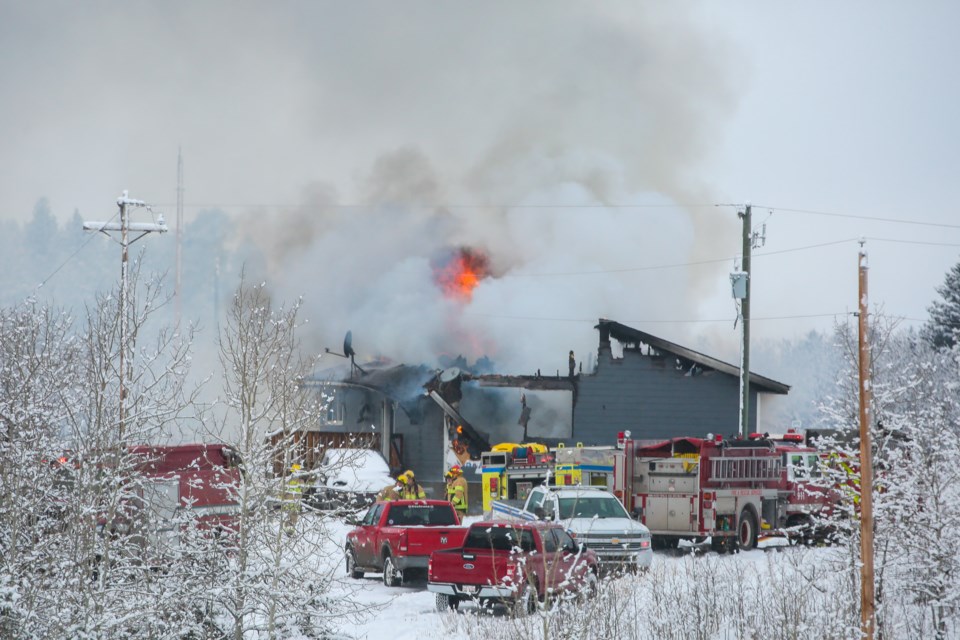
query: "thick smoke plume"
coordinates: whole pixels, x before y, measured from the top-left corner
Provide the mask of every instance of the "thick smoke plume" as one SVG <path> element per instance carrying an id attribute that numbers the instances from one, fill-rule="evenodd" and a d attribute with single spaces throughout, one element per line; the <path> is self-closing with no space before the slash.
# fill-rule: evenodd
<path id="1" fill-rule="evenodd" d="M 361 111 L 409 124 L 430 118 L 430 136 L 379 154 L 350 186 L 318 183 L 293 215 L 279 217 L 266 236 L 259 217 L 256 236 L 270 248 L 273 281 L 288 295 L 304 294 L 318 350 L 334 344 L 351 328 L 359 355 L 415 363 L 436 363 L 441 356 L 490 357 L 500 371 L 522 373 L 563 370 L 570 348 L 585 362 L 596 347 L 595 321 L 601 315 L 627 322 L 698 317 L 698 296 L 710 295 L 730 265 L 643 271 L 644 266 L 683 263 L 737 253 L 736 218 L 714 209 L 684 206 L 711 201 L 710 194 L 690 177 L 700 156 L 710 151 L 708 135 L 731 106 L 731 92 L 724 82 L 719 47 L 690 25 L 668 20 L 655 10 L 612 12 L 578 5 L 556 12 L 524 5 L 489 11 L 475 7 L 404 24 L 409 43 L 441 32 L 428 57 L 420 44 L 400 55 L 383 100 L 374 100 L 368 85 L 385 78 L 360 71 L 352 91 Z M 486 257 L 490 276 L 478 279 L 469 297 L 445 296 L 434 275 L 437 259 L 465 247 Z M 402 50 L 393 35 L 370 56 L 374 65 Z M 671 326 L 669 338 L 686 339 Z"/>
<path id="2" fill-rule="evenodd" d="M 87 216 L 108 207 L 102 196 L 128 187 L 136 197 L 174 199 L 174 160 L 180 145 L 185 157 L 188 217 L 203 206 L 246 214 L 243 236 L 267 250 L 266 278 L 283 300 L 304 296 L 313 331 L 310 348 L 336 347 L 351 328 L 360 358 L 382 355 L 395 361 L 432 363 L 442 355 L 491 356 L 500 371 L 564 370 L 570 348 L 584 361 L 597 344 L 592 326 L 601 315 L 628 322 L 698 317 L 697 300 L 723 282 L 728 266 L 647 271 L 625 270 L 735 254 L 738 226 L 730 212 L 681 206 L 718 200 L 696 176 L 736 101 L 727 71 L 736 66 L 723 35 L 673 4 L 622 2 L 355 2 L 285 3 L 277 7 L 245 2 L 59 4 L 53 21 L 47 6 L 11 5 L 2 14 L 0 48 L 12 62 L 0 70 L 7 91 L 10 148 L 38 150 L 7 162 L 1 183 L 27 193 L 45 193 L 39 180 L 50 157 L 76 168 L 56 183 Z M 432 263 L 462 246 L 487 255 L 490 271 L 465 302 L 444 296 L 433 280 Z M 93 131 L 82 155 L 63 159 L 58 141 Z M 641 209 L 604 205 L 656 205 Z"/>

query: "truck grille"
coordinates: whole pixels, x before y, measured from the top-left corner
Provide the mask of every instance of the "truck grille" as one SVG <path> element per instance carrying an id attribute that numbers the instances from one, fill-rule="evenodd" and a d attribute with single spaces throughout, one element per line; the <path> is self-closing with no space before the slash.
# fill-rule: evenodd
<path id="1" fill-rule="evenodd" d="M 624 539 L 617 543 L 612 542 L 609 538 L 602 540 L 596 540 L 584 539 L 583 542 L 590 548 L 598 552 L 605 551 L 616 551 L 620 552 L 631 551 L 638 551 L 644 548 L 649 548 L 649 544 L 644 547 L 641 539 Z"/>

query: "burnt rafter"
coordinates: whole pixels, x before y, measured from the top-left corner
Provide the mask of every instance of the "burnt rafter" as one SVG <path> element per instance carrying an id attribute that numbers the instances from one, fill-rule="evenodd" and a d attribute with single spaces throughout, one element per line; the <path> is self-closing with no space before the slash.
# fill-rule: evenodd
<path id="1" fill-rule="evenodd" d="M 481 387 L 500 387 L 521 388 L 533 390 L 562 391 L 575 391 L 576 383 L 567 377 L 516 376 L 487 374 L 468 378 L 477 381 Z"/>

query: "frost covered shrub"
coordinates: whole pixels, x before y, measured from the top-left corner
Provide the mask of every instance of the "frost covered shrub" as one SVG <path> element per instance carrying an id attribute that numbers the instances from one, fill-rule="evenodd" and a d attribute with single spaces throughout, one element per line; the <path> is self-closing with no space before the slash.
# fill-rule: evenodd
<path id="1" fill-rule="evenodd" d="M 597 597 L 583 604 L 569 602 L 558 608 L 541 607 L 534 615 L 519 619 L 470 611 L 441 615 L 445 636 L 478 639 L 506 640 L 520 637 L 565 640 L 823 640 L 852 640 L 859 637 L 858 619 L 850 615 L 852 594 L 844 575 L 835 571 L 835 550 L 790 548 L 780 552 L 772 551 L 730 556 L 692 554 L 665 562 L 655 562 L 650 572 L 602 581 Z"/>

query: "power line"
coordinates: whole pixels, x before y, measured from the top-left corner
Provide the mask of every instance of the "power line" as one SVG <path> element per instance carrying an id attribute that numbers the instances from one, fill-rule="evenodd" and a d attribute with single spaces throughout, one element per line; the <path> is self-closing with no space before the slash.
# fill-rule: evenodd
<path id="1" fill-rule="evenodd" d="M 81 251 L 98 235 L 92 233 L 84 242 L 58 266 L 42 281 L 35 287 L 35 291 L 40 289 L 48 282 Z M 120 214 L 116 212 L 107 222 L 111 222 Z"/>
<path id="2" fill-rule="evenodd" d="M 608 209 L 613 210 L 646 209 L 678 209 L 685 210 L 721 207 L 741 207 L 745 205 L 734 203 L 636 203 L 630 204 L 616 203 L 574 204 L 553 203 L 547 204 L 495 203 L 433 203 L 414 205 L 405 202 L 404 207 L 425 209 L 518 209 L 547 210 L 551 209 L 582 210 Z M 761 205 L 752 205 L 758 209 L 766 209 L 771 212 L 790 213 L 854 219 L 891 223 L 943 228 L 960 229 L 960 224 L 953 224 L 846 213 Z M 259 208 L 292 209 L 315 206 L 322 208 L 341 209 L 375 208 L 385 206 L 381 203 L 320 203 L 313 205 L 306 203 L 211 203 L 184 204 L 185 208 L 195 209 L 202 208 Z M 173 203 L 161 203 L 157 206 L 173 206 Z"/>
<path id="3" fill-rule="evenodd" d="M 937 223 L 933 222 L 871 216 L 812 210 L 774 207 L 755 205 L 758 208 L 763 208 L 778 212 L 805 214 L 865 220 L 892 223 L 955 229 L 960 229 L 960 224 Z"/>
<path id="4" fill-rule="evenodd" d="M 560 272 L 522 273 L 512 273 L 506 274 L 501 278 L 544 277 L 558 277 L 588 275 L 597 275 L 657 270 L 731 262 L 736 259 L 735 255 L 726 257 L 687 262 L 614 269 Z M 754 254 L 754 257 L 763 257 L 780 254 L 807 250 L 849 243 L 857 242 L 859 238 L 850 238 L 803 246 L 773 251 L 768 251 Z"/>
<path id="5" fill-rule="evenodd" d="M 909 244 L 931 246 L 954 247 L 960 247 L 960 243 L 947 243 L 923 241 L 918 241 L 898 239 L 868 237 L 864 237 L 867 241 L 884 242 L 898 244 Z"/>

